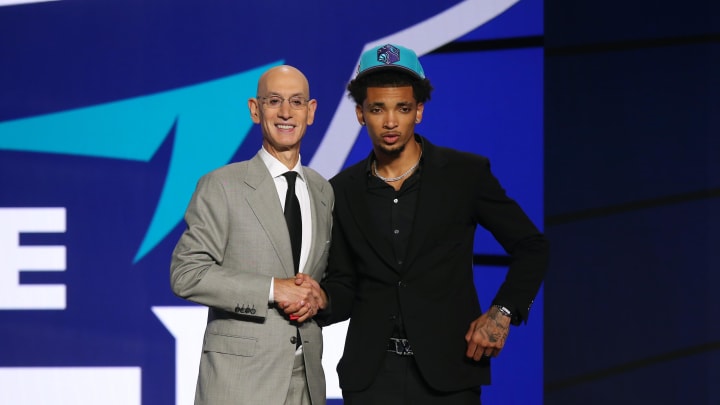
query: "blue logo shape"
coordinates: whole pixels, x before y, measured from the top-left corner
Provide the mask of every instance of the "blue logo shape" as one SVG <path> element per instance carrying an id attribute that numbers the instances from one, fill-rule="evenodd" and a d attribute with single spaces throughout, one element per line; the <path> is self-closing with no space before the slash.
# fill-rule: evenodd
<path id="1" fill-rule="evenodd" d="M 120 101 L 0 123 L 0 149 L 122 159 L 147 162 L 151 159 L 167 137 L 172 126 L 176 123 L 175 140 L 164 186 L 152 220 L 134 259 L 134 263 L 140 260 L 168 235 L 181 219 L 196 182 L 203 174 L 228 162 L 245 139 L 253 124 L 249 114 L 241 114 L 247 108 L 245 95 L 253 95 L 260 76 L 268 68 L 282 64 L 282 60 L 238 74 L 175 90 Z M 198 136 L 212 137 L 212 142 L 198 142 Z"/>

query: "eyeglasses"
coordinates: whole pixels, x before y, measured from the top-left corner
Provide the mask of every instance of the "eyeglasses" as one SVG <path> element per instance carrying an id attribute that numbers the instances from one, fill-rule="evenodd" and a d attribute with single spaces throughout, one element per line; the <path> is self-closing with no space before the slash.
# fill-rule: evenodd
<path id="1" fill-rule="evenodd" d="M 280 108 L 283 102 L 287 100 L 291 108 L 297 110 L 304 108 L 308 104 L 309 100 L 301 97 L 302 96 L 293 96 L 287 99 L 279 96 L 275 96 L 263 97 L 258 96 L 257 98 L 260 99 L 265 106 L 272 109 L 276 109 Z"/>

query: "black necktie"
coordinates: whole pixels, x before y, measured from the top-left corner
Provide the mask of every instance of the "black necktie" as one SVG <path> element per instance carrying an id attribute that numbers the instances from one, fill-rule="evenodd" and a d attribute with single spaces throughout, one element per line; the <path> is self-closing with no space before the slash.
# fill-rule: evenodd
<path id="1" fill-rule="evenodd" d="M 289 171 L 283 174 L 287 179 L 288 185 L 285 202 L 284 213 L 289 232 L 295 273 L 297 274 L 299 270 L 299 265 L 302 235 L 302 222 L 299 201 L 295 193 L 295 184 L 298 173 L 293 171 Z"/>
<path id="2" fill-rule="evenodd" d="M 302 227 L 301 212 L 298 198 L 295 193 L 295 184 L 298 173 L 293 171 L 289 171 L 283 174 L 287 179 L 288 185 L 285 202 L 284 213 L 289 232 L 291 244 L 294 268 L 295 275 L 299 270 L 299 264 L 302 236 Z M 301 346 L 301 338 L 298 327 L 296 330 L 296 349 Z"/>

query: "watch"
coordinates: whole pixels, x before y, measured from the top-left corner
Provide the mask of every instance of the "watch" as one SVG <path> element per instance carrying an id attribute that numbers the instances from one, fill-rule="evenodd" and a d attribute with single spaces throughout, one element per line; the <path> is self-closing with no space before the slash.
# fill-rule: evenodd
<path id="1" fill-rule="evenodd" d="M 497 304 L 495 304 L 494 307 L 496 307 L 502 315 L 512 318 L 512 312 L 507 308 L 501 305 Z"/>

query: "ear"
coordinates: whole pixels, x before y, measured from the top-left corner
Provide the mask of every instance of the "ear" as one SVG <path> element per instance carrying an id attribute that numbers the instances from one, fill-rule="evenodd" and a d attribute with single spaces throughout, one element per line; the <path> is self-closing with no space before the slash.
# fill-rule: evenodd
<path id="1" fill-rule="evenodd" d="M 255 98 L 250 98 L 248 101 L 248 106 L 250 113 L 252 121 L 256 124 L 260 124 L 260 108 L 258 100 Z"/>
<path id="2" fill-rule="evenodd" d="M 365 124 L 365 122 L 361 105 L 356 105 L 356 116 L 359 123 L 364 126 Z"/>
<path id="3" fill-rule="evenodd" d="M 306 121 L 308 126 L 313 124 L 312 123 L 314 122 L 314 118 L 315 112 L 317 108 L 317 100 L 313 99 L 310 99 L 308 103 L 308 110 L 307 121 Z"/>
<path id="4" fill-rule="evenodd" d="M 418 124 L 422 121 L 423 114 L 424 110 L 424 105 L 423 103 L 419 103 L 417 106 L 415 123 Z"/>

